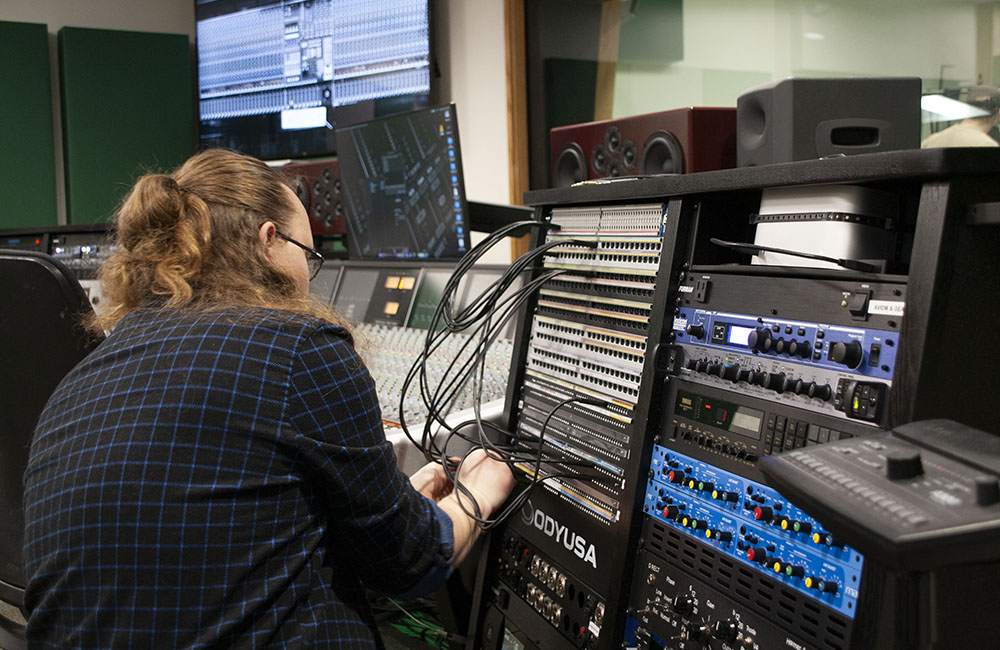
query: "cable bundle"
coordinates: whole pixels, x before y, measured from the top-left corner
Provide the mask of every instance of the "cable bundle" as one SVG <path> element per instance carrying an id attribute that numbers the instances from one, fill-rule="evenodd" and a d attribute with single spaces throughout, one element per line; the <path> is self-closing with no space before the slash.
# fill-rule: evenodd
<path id="1" fill-rule="evenodd" d="M 399 421 L 405 435 L 431 461 L 439 462 L 455 487 L 473 506 L 471 513 L 460 498 L 459 503 L 463 510 L 485 530 L 495 526 L 520 509 L 535 487 L 545 480 L 568 477 L 586 479 L 578 475 L 552 474 L 541 478 L 540 469 L 543 462 L 593 466 L 591 462 L 571 456 L 551 454 L 554 448 L 544 449 L 545 430 L 556 411 L 574 401 L 604 407 L 604 402 L 592 398 L 574 397 L 563 400 L 551 409 L 542 426 L 537 438 L 510 432 L 482 420 L 480 394 L 486 363 L 486 352 L 521 306 L 544 284 L 567 271 L 559 269 L 545 271 L 523 286 L 507 294 L 522 273 L 534 262 L 555 247 L 569 245 L 596 248 L 596 241 L 566 240 L 550 241 L 518 257 L 499 278 L 463 308 L 457 310 L 456 299 L 462 278 L 488 250 L 513 231 L 526 227 L 559 228 L 555 225 L 534 221 L 518 221 L 494 232 L 463 256 L 446 284 L 430 324 L 422 353 L 410 369 L 403 384 Z M 447 454 L 449 444 L 455 436 L 486 450 L 492 458 L 507 463 L 513 472 L 517 464 L 531 464 L 534 468 L 527 485 L 492 519 L 484 518 L 471 492 L 457 479 L 463 460 Z M 432 386 L 428 376 L 428 360 L 453 334 L 466 333 L 468 337 L 454 356 L 437 386 Z M 407 394 L 415 379 L 428 413 L 418 440 L 412 435 L 406 422 L 403 406 Z M 471 380 L 473 384 L 473 418 L 450 426 L 445 420 L 463 386 Z M 508 446 L 493 442 L 487 434 L 487 428 L 499 438 L 513 437 Z M 524 443 L 538 447 L 525 454 Z M 444 432 L 444 443 L 439 446 L 436 437 Z M 472 435 L 462 431 L 475 426 Z M 584 272 L 573 271 L 577 275 L 588 275 Z"/>

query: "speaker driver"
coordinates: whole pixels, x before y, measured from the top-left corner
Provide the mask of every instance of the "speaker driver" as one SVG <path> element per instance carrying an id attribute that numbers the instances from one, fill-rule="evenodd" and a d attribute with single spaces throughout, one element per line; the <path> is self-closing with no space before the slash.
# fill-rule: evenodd
<path id="1" fill-rule="evenodd" d="M 567 187 L 573 184 L 587 179 L 587 161 L 581 148 L 575 143 L 569 143 L 563 147 L 557 158 L 552 181 L 555 187 Z"/>
<path id="2" fill-rule="evenodd" d="M 605 171 L 608 163 L 608 156 L 603 144 L 596 144 L 592 150 L 591 161 L 592 166 L 597 176 L 601 176 L 605 175 Z"/>
<path id="3" fill-rule="evenodd" d="M 622 142 L 622 137 L 620 129 L 616 126 L 610 126 L 605 133 L 605 146 L 609 155 L 616 156 L 620 150 Z"/>
<path id="4" fill-rule="evenodd" d="M 623 175 L 623 171 L 621 162 L 617 159 L 610 159 L 608 165 L 607 177 L 618 177 Z"/>
<path id="5" fill-rule="evenodd" d="M 684 173 L 685 169 L 683 150 L 676 137 L 665 131 L 656 131 L 648 137 L 644 144 L 641 156 L 639 173 L 643 175 L 670 174 L 679 174 Z"/>
<path id="6" fill-rule="evenodd" d="M 622 149 L 622 164 L 626 172 L 631 172 L 634 168 L 638 158 L 635 144 L 630 139 L 624 142 Z"/>

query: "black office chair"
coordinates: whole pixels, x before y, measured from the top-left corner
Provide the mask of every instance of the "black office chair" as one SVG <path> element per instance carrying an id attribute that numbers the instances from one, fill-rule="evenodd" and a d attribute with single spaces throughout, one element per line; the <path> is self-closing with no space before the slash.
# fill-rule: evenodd
<path id="1" fill-rule="evenodd" d="M 80 324 L 81 318 L 91 310 L 89 300 L 73 274 L 61 263 L 47 255 L 31 251 L 0 250 L 0 649 L 13 650 L 26 647 L 24 639 L 24 591 L 26 584 L 23 561 L 23 478 L 32 433 L 40 413 L 59 381 L 101 341 L 85 333 Z"/>

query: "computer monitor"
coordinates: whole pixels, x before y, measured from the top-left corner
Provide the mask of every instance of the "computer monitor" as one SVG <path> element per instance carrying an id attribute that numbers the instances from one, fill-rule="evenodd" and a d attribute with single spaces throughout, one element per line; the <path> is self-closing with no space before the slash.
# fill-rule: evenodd
<path id="1" fill-rule="evenodd" d="M 453 104 L 379 119 L 336 130 L 339 167 L 347 228 L 349 256 L 353 259 L 405 260 L 458 259 L 469 249 L 470 243 L 456 112 Z"/>
<path id="2" fill-rule="evenodd" d="M 430 105 L 433 90 L 431 20 L 431 0 L 195 0 L 197 41 L 200 136 L 203 146 L 220 146 L 268 160 L 335 154 L 334 127 Z"/>

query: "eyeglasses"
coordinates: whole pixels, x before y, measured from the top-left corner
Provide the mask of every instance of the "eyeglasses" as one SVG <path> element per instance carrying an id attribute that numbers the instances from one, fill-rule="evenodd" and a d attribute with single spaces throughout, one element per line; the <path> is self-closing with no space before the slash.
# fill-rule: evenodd
<path id="1" fill-rule="evenodd" d="M 299 242 L 276 230 L 277 236 L 290 243 L 291 243 L 305 251 L 307 258 L 307 262 L 310 275 L 310 281 L 315 278 L 322 266 L 324 261 L 323 257 L 318 251 Z"/>

